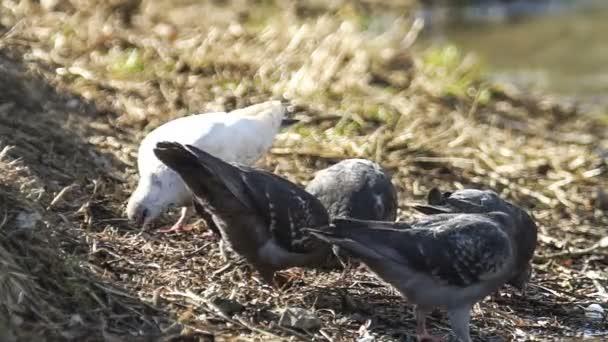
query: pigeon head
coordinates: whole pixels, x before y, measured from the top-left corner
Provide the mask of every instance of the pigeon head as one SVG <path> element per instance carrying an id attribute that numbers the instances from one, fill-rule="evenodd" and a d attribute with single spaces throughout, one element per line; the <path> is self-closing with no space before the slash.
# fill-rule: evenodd
<path id="1" fill-rule="evenodd" d="M 532 274 L 532 267 L 530 263 L 526 263 L 524 266 L 523 270 L 518 273 L 506 283 L 510 285 L 521 291 L 525 290 L 526 285 L 530 279 Z"/>
<path id="2" fill-rule="evenodd" d="M 268 114 L 263 117 L 271 126 L 277 130 L 281 128 L 281 127 L 285 127 L 290 125 L 296 122 L 295 119 L 289 119 L 285 118 L 285 107 L 283 107 L 279 101 L 271 101 L 272 110 Z"/>
<path id="3" fill-rule="evenodd" d="M 179 182 L 178 175 L 167 168 L 166 173 L 172 173 L 173 178 L 169 175 L 160 177 L 156 174 L 141 177 L 136 189 L 132 194 L 127 203 L 126 214 L 130 221 L 137 225 L 147 226 L 164 213 L 169 207 L 182 204 L 183 199 L 177 197 L 178 191 L 166 191 L 173 188 L 180 186 L 184 187 L 183 182 Z"/>
<path id="4" fill-rule="evenodd" d="M 273 130 L 278 131 L 282 126 L 291 124 L 294 121 L 290 119 L 284 119 L 285 113 L 285 108 L 280 101 L 269 101 L 238 109 L 231 111 L 230 114 L 254 117 L 264 123 Z"/>
<path id="5" fill-rule="evenodd" d="M 415 205 L 414 208 L 419 211 L 426 214 L 451 213 L 485 213 L 495 211 L 510 213 L 513 206 L 509 203 L 501 199 L 496 192 L 489 190 L 465 189 L 454 192 L 442 192 L 437 188 L 432 188 L 427 195 L 427 205 Z"/>
<path id="6" fill-rule="evenodd" d="M 489 190 L 467 189 L 458 190 L 454 192 L 442 192 L 437 188 L 433 188 L 427 196 L 427 200 L 428 204 L 420 204 L 414 205 L 415 209 L 428 215 L 444 213 L 481 213 L 500 212 L 508 214 L 511 218 L 524 225 L 535 225 L 532 219 L 525 211 L 500 197 L 495 191 Z"/>
<path id="7" fill-rule="evenodd" d="M 300 122 L 300 120 L 293 118 L 284 118 L 281 120 L 281 124 L 280 126 L 281 128 L 285 128 L 293 125 Z"/>
<path id="8" fill-rule="evenodd" d="M 306 191 L 316 196 L 326 208 L 332 218 L 345 217 L 367 220 L 383 220 L 394 221 L 397 213 L 397 194 L 389 176 L 379 164 L 365 159 L 345 159 L 325 169 L 318 171 L 306 187 Z"/>

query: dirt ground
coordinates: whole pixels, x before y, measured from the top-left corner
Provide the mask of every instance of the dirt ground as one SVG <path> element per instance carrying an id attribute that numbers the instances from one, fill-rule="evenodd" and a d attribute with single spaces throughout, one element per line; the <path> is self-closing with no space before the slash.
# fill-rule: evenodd
<path id="1" fill-rule="evenodd" d="M 232 109 L 274 98 L 289 99 L 289 114 L 303 122 L 280 134 L 270 154 L 258 164 L 304 186 L 317 170 L 349 156 L 376 159 L 391 172 L 400 197 L 400 220 L 409 220 L 415 216 L 405 203 L 420 200 L 433 185 L 448 189 L 467 187 L 492 188 L 531 212 L 540 227 L 533 279 L 524 295 L 508 287 L 475 307 L 471 329 L 474 339 L 483 341 L 546 340 L 592 334 L 608 337 L 608 321 L 586 319 L 584 308 L 595 302 L 607 308 L 608 260 L 605 144 L 608 121 L 602 116 L 589 115 L 546 95 L 521 93 L 511 87 L 487 84 L 475 58 L 452 47 L 421 51 L 411 48 L 421 27 L 403 18 L 377 29 L 367 12 L 393 6 L 406 13 L 409 2 L 274 3 L 270 1 L 64 0 L 19 1 L 5 0 L 0 5 L 0 341 L 159 341 L 266 340 L 351 341 L 368 335 L 379 341 L 414 341 L 415 323 L 410 304 L 360 266 L 351 271 L 295 270 L 291 286 L 280 293 L 267 288 L 247 265 L 222 262 L 215 238 L 197 223 L 192 232 L 168 236 L 130 225 L 123 215 L 125 202 L 136 183 L 136 148 L 143 135 L 161 123 L 188 113 Z M 319 331 L 294 330 L 277 325 L 282 308 L 299 307 L 313 311 L 323 322 Z M 430 321 L 434 334 L 450 333 L 444 313 L 437 312 Z M 225 300 L 241 303 L 237 310 L 226 312 Z M 162 220 L 165 225 L 175 219 L 175 212 Z"/>

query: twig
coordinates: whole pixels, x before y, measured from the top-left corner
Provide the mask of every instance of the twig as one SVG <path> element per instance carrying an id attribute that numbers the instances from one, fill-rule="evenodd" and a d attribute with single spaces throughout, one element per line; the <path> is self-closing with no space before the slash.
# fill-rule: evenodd
<path id="1" fill-rule="evenodd" d="M 369 281 L 355 281 L 352 287 L 354 288 L 354 287 L 358 285 L 363 285 L 361 286 L 370 288 L 368 287 L 376 288 L 385 287 L 385 285 L 379 282 Z"/>
<path id="2" fill-rule="evenodd" d="M 8 153 L 10 150 L 14 149 L 14 146 L 6 145 L 0 152 L 0 160 L 4 159 L 4 158 Z"/>
<path id="3" fill-rule="evenodd" d="M 419 17 L 414 20 L 410 29 L 403 39 L 401 43 L 403 51 L 408 49 L 414 44 L 423 28 L 425 24 L 424 19 L 423 19 Z"/>
<path id="4" fill-rule="evenodd" d="M 8 211 L 6 207 L 4 209 L 4 214 L 1 222 L 0 223 L 0 230 L 2 229 L 8 220 Z"/>
<path id="5" fill-rule="evenodd" d="M 549 259 L 559 258 L 566 257 L 572 257 L 581 256 L 589 254 L 596 254 L 606 256 L 608 256 L 608 253 L 604 252 L 599 252 L 593 253 L 598 249 L 602 247 L 602 244 L 598 242 L 591 246 L 587 248 L 569 251 L 564 251 L 551 254 L 539 255 L 535 256 L 534 259 L 540 261 L 545 261 Z"/>
<path id="6" fill-rule="evenodd" d="M 287 333 L 295 336 L 299 338 L 304 341 L 313 342 L 313 340 L 309 338 L 309 337 L 305 335 L 288 328 L 275 323 L 276 322 L 272 322 L 271 325 L 272 328 L 276 328 L 283 331 Z"/>
<path id="7" fill-rule="evenodd" d="M 239 317 L 240 318 L 237 318 L 239 323 L 243 326 L 252 331 L 253 331 L 264 334 L 269 336 L 283 340 L 288 340 L 286 338 L 268 331 L 255 327 L 252 326 Z M 295 334 L 293 334 L 299 337 L 301 337 L 299 335 Z M 311 340 L 307 339 L 305 340 L 309 341 Z"/>
<path id="8" fill-rule="evenodd" d="M 184 256 L 189 257 L 194 255 L 211 245 L 213 244 L 211 242 L 207 242 L 209 243 L 206 243 L 202 246 L 196 249 L 185 254 Z"/>
<path id="9" fill-rule="evenodd" d="M 95 291 L 87 291 L 90 296 L 105 310 L 107 310 L 107 306 L 99 296 L 98 296 L 93 292 Z"/>
<path id="10" fill-rule="evenodd" d="M 141 265 L 134 262 L 125 257 L 113 252 L 106 248 L 102 247 L 103 248 L 98 248 L 94 251 L 89 253 L 89 255 L 93 255 L 102 252 L 108 253 L 110 255 L 116 258 L 117 259 L 107 261 L 107 264 L 111 264 L 120 261 L 124 261 L 131 265 L 137 266 Z"/>
<path id="11" fill-rule="evenodd" d="M 529 283 L 528 286 L 537 288 L 548 292 L 554 296 L 557 297 L 563 297 L 559 295 L 561 294 L 566 295 L 570 297 L 578 299 L 578 297 L 573 293 L 565 290 L 559 289 L 553 289 L 537 284 Z"/>
<path id="12" fill-rule="evenodd" d="M 299 119 L 301 123 L 306 124 L 316 124 L 325 121 L 336 121 L 342 119 L 342 115 L 332 114 L 325 114 L 327 115 L 306 116 L 306 118 Z"/>
<path id="13" fill-rule="evenodd" d="M 240 259 L 238 260 L 229 262 L 223 267 L 215 271 L 211 274 L 213 278 L 223 273 L 232 267 L 235 267 L 243 263 L 244 259 Z"/>
<path id="14" fill-rule="evenodd" d="M 473 164 L 474 162 L 473 160 L 465 158 L 451 157 L 414 157 L 411 161 L 417 162 L 438 163 L 456 164 L 459 163 Z"/>
<path id="15" fill-rule="evenodd" d="M 97 283 L 93 283 L 93 285 L 105 291 L 113 294 L 116 295 L 135 300 L 140 301 L 140 298 L 133 296 L 125 292 L 107 287 Z"/>
<path id="16" fill-rule="evenodd" d="M 323 336 L 330 342 L 334 342 L 334 341 L 329 334 L 322 329 L 321 330 L 320 328 L 319 333 Z"/>
<path id="17" fill-rule="evenodd" d="M 127 218 L 107 218 L 109 219 L 104 219 L 98 220 L 98 223 L 102 223 L 119 222 L 129 222 L 129 219 Z"/>
<path id="18" fill-rule="evenodd" d="M 27 25 L 24 19 L 21 19 L 15 23 L 9 30 L 1 34 L 0 35 L 0 40 L 9 40 Z M 4 46 L 6 44 L 0 44 L 0 46 Z"/>
<path id="19" fill-rule="evenodd" d="M 596 279 L 592 279 L 592 281 L 598 292 L 598 295 L 604 299 L 604 300 L 608 300 L 608 294 L 604 286 Z"/>
<path id="20" fill-rule="evenodd" d="M 65 195 L 67 192 L 76 187 L 76 184 L 72 184 L 63 188 L 53 199 L 49 205 L 46 209 L 49 210 L 55 206 Z"/>

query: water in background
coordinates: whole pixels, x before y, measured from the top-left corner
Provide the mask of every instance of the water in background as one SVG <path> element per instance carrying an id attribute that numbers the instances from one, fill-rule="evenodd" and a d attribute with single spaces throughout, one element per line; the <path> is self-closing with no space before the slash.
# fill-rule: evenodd
<path id="1" fill-rule="evenodd" d="M 492 80 L 512 83 L 525 88 L 531 88 L 573 99 L 583 103 L 584 110 L 608 113 L 608 0 L 495 0 L 459 1 L 451 0 L 425 6 L 417 15 L 425 20 L 425 29 L 417 44 L 423 46 L 436 43 L 441 44 L 452 43 L 466 51 L 475 52 L 488 67 Z"/>

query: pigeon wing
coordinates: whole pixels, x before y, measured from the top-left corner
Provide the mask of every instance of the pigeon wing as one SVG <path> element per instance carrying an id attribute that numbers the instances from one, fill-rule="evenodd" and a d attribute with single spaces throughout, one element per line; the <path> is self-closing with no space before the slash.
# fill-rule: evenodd
<path id="1" fill-rule="evenodd" d="M 416 248 L 399 250 L 406 260 L 411 260 L 411 266 L 418 271 L 429 273 L 431 277 L 444 284 L 464 287 L 491 278 L 495 275 L 503 273 L 513 262 L 512 248 L 510 239 L 501 226 L 502 223 L 489 219 L 483 215 L 458 215 L 442 223 L 438 229 L 420 230 L 416 243 Z"/>
<path id="2" fill-rule="evenodd" d="M 250 169 L 242 174 L 242 180 L 246 184 L 246 188 L 260 214 L 266 218 L 271 234 L 280 244 L 289 250 L 300 252 L 304 252 L 310 249 L 311 245 L 315 240 L 310 238 L 308 234 L 304 233 L 301 228 L 327 225 L 329 221 L 327 211 L 317 198 L 290 182 L 282 178 L 264 171 Z"/>
<path id="3" fill-rule="evenodd" d="M 235 198 L 237 198 L 245 207 L 253 209 L 254 205 L 251 198 L 246 190 L 241 178 L 241 173 L 244 171 L 240 166 L 227 162 L 191 145 L 186 145 L 187 150 L 198 158 L 200 164 L 204 167 L 215 177 L 221 181 Z"/>
<path id="4" fill-rule="evenodd" d="M 328 223 L 328 215 L 322 204 L 312 195 L 301 189 L 296 185 L 282 178 L 267 172 L 242 165 L 225 162 L 193 146 L 187 145 L 188 150 L 196 156 L 215 176 L 219 178 L 236 198 L 247 207 L 256 211 L 260 217 L 265 218 L 271 233 L 279 243 L 289 250 L 300 251 L 306 251 L 313 240 L 299 230 L 303 227 L 320 226 Z"/>
<path id="5" fill-rule="evenodd" d="M 468 286 L 478 281 L 490 278 L 495 274 L 502 272 L 512 261 L 511 245 L 507 236 L 500 227 L 501 222 L 497 222 L 482 215 L 467 214 L 465 215 L 443 215 L 443 221 L 436 217 L 428 224 L 424 221 L 417 222 L 412 229 L 394 229 L 386 228 L 392 223 L 384 222 L 381 227 L 377 222 L 358 221 L 338 219 L 333 221 L 337 229 L 333 234 L 358 243 L 362 247 L 371 251 L 370 255 L 377 255 L 427 275 L 446 285 L 459 286 Z"/>

